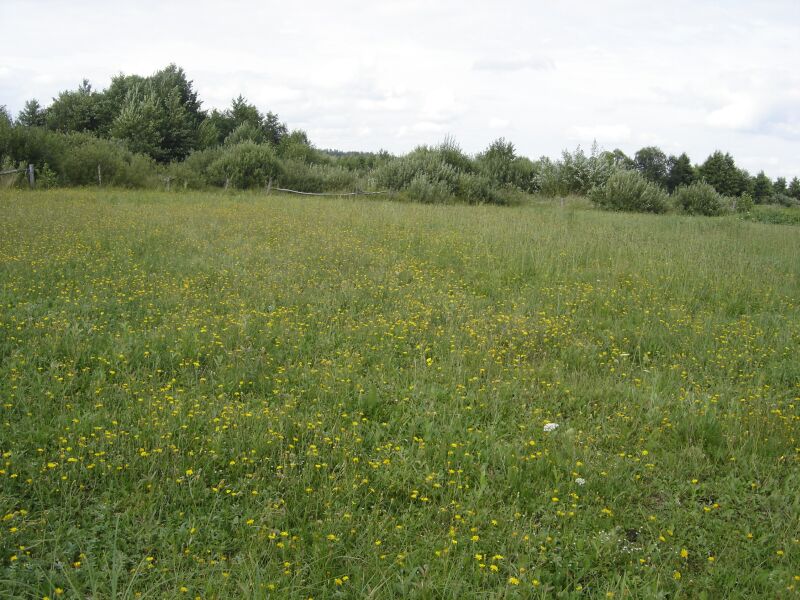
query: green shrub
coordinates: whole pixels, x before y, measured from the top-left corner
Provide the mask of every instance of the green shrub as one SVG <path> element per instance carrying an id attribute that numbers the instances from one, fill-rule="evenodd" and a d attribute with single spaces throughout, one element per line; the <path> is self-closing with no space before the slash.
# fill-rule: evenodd
<path id="1" fill-rule="evenodd" d="M 154 162 L 146 156 L 132 153 L 122 141 L 102 139 L 88 133 L 63 133 L 50 131 L 37 127 L 15 127 L 9 132 L 8 147 L 9 159 L 22 164 L 34 163 L 40 185 L 44 187 L 52 187 L 59 184 L 76 185 L 98 185 L 98 164 L 104 185 L 127 187 L 146 187 L 156 185 L 157 181 Z"/>
<path id="2" fill-rule="evenodd" d="M 568 195 L 568 186 L 562 182 L 559 163 L 552 160 L 549 157 L 543 156 L 536 162 L 537 172 L 537 183 L 538 191 L 544 195 L 550 197 Z"/>
<path id="3" fill-rule="evenodd" d="M 352 191 L 356 189 L 366 189 L 367 186 L 360 182 L 357 174 L 339 166 L 322 164 L 311 166 L 312 173 L 316 173 L 323 179 L 324 185 L 324 191 L 335 192 Z"/>
<path id="4" fill-rule="evenodd" d="M 42 189 L 50 189 L 56 187 L 59 182 L 58 174 L 45 162 L 39 170 L 35 174 L 35 186 Z"/>
<path id="5" fill-rule="evenodd" d="M 782 205 L 780 206 L 790 207 L 799 205 L 800 201 L 799 201 L 784 193 L 778 193 L 774 194 L 772 198 L 772 203 Z"/>
<path id="6" fill-rule="evenodd" d="M 529 193 L 536 193 L 540 191 L 540 178 L 536 163 L 525 157 L 518 157 L 511 163 L 511 184 L 520 190 Z"/>
<path id="7" fill-rule="evenodd" d="M 88 134 L 68 134 L 65 138 L 68 145 L 62 171 L 65 182 L 71 185 L 99 185 L 98 167 L 103 185 L 136 188 L 157 186 L 158 181 L 153 160 L 146 156 L 130 152 L 123 143 L 117 140 L 100 139 Z"/>
<path id="8" fill-rule="evenodd" d="M 170 163 L 167 167 L 164 175 L 170 179 L 170 186 L 172 190 L 188 189 L 197 190 L 205 188 L 207 185 L 206 180 L 202 173 L 193 169 L 187 164 L 188 157 L 186 161 Z"/>
<path id="9" fill-rule="evenodd" d="M 754 201 L 752 195 L 745 193 L 738 197 L 734 199 L 732 206 L 733 210 L 739 213 L 748 213 L 753 209 L 754 205 Z"/>
<path id="10" fill-rule="evenodd" d="M 621 211 L 663 213 L 668 210 L 668 194 L 656 184 L 650 182 L 637 172 L 629 171 L 618 171 L 609 177 L 605 184 L 591 189 L 590 196 L 591 201 L 603 209 Z"/>
<path id="11" fill-rule="evenodd" d="M 192 152 L 182 163 L 189 171 L 187 175 L 191 177 L 191 180 L 197 182 L 199 188 L 213 183 L 209 170 L 212 164 L 222 156 L 224 149 L 220 147 L 211 148 Z"/>
<path id="12" fill-rule="evenodd" d="M 0 164 L 4 163 L 10 159 L 9 154 L 11 138 L 13 133 L 13 123 L 10 115 L 5 106 L 0 105 Z"/>
<path id="13" fill-rule="evenodd" d="M 560 160 L 553 161 L 546 157 L 542 157 L 537 164 L 538 191 L 551 196 L 584 195 L 589 193 L 593 189 L 602 187 L 619 168 L 616 164 L 612 153 L 601 152 L 597 144 L 593 144 L 589 156 L 579 147 L 572 153 L 564 149 Z"/>
<path id="14" fill-rule="evenodd" d="M 513 183 L 513 170 L 512 166 L 517 157 L 515 148 L 513 144 L 503 138 L 499 138 L 490 144 L 490 146 L 483 152 L 477 155 L 476 162 L 481 173 L 485 176 L 501 185 Z"/>
<path id="15" fill-rule="evenodd" d="M 725 213 L 725 207 L 724 198 L 717 192 L 713 186 L 703 182 L 696 182 L 690 185 L 680 187 L 674 192 L 675 205 L 683 212 L 689 214 L 712 216 L 717 216 Z"/>
<path id="16" fill-rule="evenodd" d="M 452 193 L 450 188 L 444 181 L 434 180 L 424 173 L 418 173 L 406 187 L 406 191 L 409 198 L 416 201 L 426 203 L 441 203 L 446 202 L 452 198 Z"/>
<path id="17" fill-rule="evenodd" d="M 280 187 L 286 188 L 298 191 L 319 193 L 325 191 L 325 181 L 321 174 L 313 169 L 311 165 L 307 164 L 303 160 L 290 159 L 281 161 L 282 168 L 279 183 Z"/>
<path id="18" fill-rule="evenodd" d="M 800 209 L 794 208 L 789 208 L 773 205 L 757 205 L 749 212 L 743 216 L 746 220 L 770 224 L 795 225 L 800 225 Z"/>
<path id="19" fill-rule="evenodd" d="M 210 165 L 220 158 L 225 150 L 221 146 L 207 149 L 194 151 L 184 161 L 171 163 L 166 169 L 166 175 L 171 178 L 172 189 L 203 189 L 215 183 L 209 172 Z"/>
<path id="20" fill-rule="evenodd" d="M 258 144 L 265 143 L 266 139 L 262 129 L 250 122 L 245 122 L 235 128 L 224 140 L 224 145 L 231 146 L 249 141 Z"/>
<path id="21" fill-rule="evenodd" d="M 367 172 L 385 164 L 395 158 L 386 151 L 382 150 L 376 153 L 370 152 L 346 152 L 326 151 L 326 156 L 331 157 L 335 157 L 336 164 L 346 169 L 353 171 Z"/>
<path id="22" fill-rule="evenodd" d="M 500 204 L 504 203 L 492 182 L 488 177 L 479 174 L 469 173 L 462 173 L 458 175 L 456 195 L 461 198 L 472 204 L 482 204 L 487 203 L 496 204 Z"/>
<path id="23" fill-rule="evenodd" d="M 472 159 L 464 153 L 453 137 L 447 136 L 434 150 L 445 164 L 449 165 L 457 171 L 467 173 L 471 173 L 475 171 L 475 165 Z"/>
<path id="24" fill-rule="evenodd" d="M 297 159 L 281 160 L 282 169 L 279 181 L 280 187 L 306 192 L 349 192 L 358 187 L 358 178 L 356 174 L 338 166 L 330 165 L 309 164 Z"/>
<path id="25" fill-rule="evenodd" d="M 277 147 L 278 156 L 283 160 L 298 160 L 310 164 L 325 164 L 330 163 L 331 158 L 314 148 L 310 142 L 305 132 L 300 130 L 296 130 L 282 137 Z"/>
<path id="26" fill-rule="evenodd" d="M 228 185 L 234 188 L 243 189 L 266 186 L 270 180 L 278 180 L 282 171 L 280 163 L 272 146 L 248 141 L 225 148 L 217 159 L 208 166 L 208 182 L 217 185 Z"/>
<path id="27" fill-rule="evenodd" d="M 424 171 L 424 167 L 408 155 L 400 158 L 394 158 L 377 168 L 374 173 L 380 187 L 398 191 L 407 188 L 415 177 Z"/>
<path id="28" fill-rule="evenodd" d="M 8 130 L 6 134 L 5 148 L 6 158 L 14 163 L 33 164 L 38 171 L 46 164 L 60 174 L 63 169 L 63 164 L 68 151 L 67 136 L 38 127 L 21 127 L 17 126 Z M 87 134 L 73 134 L 77 136 L 83 135 L 88 138 L 92 138 Z"/>
<path id="29" fill-rule="evenodd" d="M 444 202 L 457 198 L 472 203 L 504 203 L 500 190 L 505 185 L 512 185 L 515 177 L 521 180 L 530 174 L 532 162 L 513 158 L 513 146 L 506 145 L 502 140 L 495 143 L 484 155 L 483 162 L 473 161 L 463 153 L 453 140 L 448 138 L 437 147 L 420 146 L 406 156 L 387 160 L 378 166 L 373 173 L 377 186 L 398 191 L 406 191 L 409 198 L 423 202 Z M 508 154 L 509 146 L 511 151 L 510 159 Z"/>
<path id="30" fill-rule="evenodd" d="M 426 182 L 434 184 L 441 189 L 446 188 L 450 196 L 456 191 L 459 172 L 453 165 L 445 161 L 443 156 L 434 149 L 424 146 L 417 148 L 406 156 L 392 160 L 376 170 L 375 175 L 379 185 L 392 190 L 404 190 L 410 187 L 414 181 L 417 187 Z"/>
<path id="31" fill-rule="evenodd" d="M 526 192 L 533 193 L 539 190 L 539 178 L 535 164 L 527 158 L 517 156 L 514 146 L 511 142 L 507 142 L 504 138 L 500 138 L 491 144 L 487 150 L 477 156 L 475 162 L 480 173 L 496 187 L 514 187 Z"/>

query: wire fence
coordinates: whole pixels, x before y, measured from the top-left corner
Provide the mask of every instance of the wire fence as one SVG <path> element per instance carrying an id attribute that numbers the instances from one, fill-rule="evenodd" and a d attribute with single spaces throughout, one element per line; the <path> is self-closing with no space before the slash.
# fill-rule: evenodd
<path id="1" fill-rule="evenodd" d="M 272 188 L 272 190 L 300 195 L 313 196 L 325 196 L 334 197 L 353 196 L 376 195 L 388 193 L 385 191 L 380 191 L 366 192 L 362 191 L 346 192 L 324 192 L 320 193 L 316 192 L 306 192 L 300 191 L 277 187 Z"/>
<path id="2" fill-rule="evenodd" d="M 273 187 L 271 179 L 266 188 L 267 194 L 273 190 L 279 192 L 308 196 L 327 197 L 335 197 L 358 196 L 380 195 L 388 193 L 386 190 L 378 191 L 364 191 L 356 190 L 352 192 L 307 192 L 278 187 Z M 33 164 L 29 164 L 26 168 L 9 169 L 0 171 L 0 176 L 13 175 L 13 174 L 26 173 L 26 177 L 31 188 L 35 188 L 35 172 Z M 97 170 L 98 185 L 102 187 L 102 176 L 101 167 L 98 163 Z M 168 191 L 173 178 L 169 176 L 162 178 Z M 225 189 L 228 189 L 229 183 L 226 179 Z"/>
<path id="3" fill-rule="evenodd" d="M 0 171 L 0 176 L 12 175 L 14 174 L 25 173 L 28 182 L 31 188 L 35 188 L 35 173 L 33 164 L 29 164 L 26 168 L 9 169 Z"/>

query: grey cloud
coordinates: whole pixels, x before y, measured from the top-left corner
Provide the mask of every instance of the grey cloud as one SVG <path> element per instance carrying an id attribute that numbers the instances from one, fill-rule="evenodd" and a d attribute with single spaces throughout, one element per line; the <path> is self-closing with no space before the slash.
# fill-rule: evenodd
<path id="1" fill-rule="evenodd" d="M 790 140 L 800 140 L 800 110 L 798 110 L 797 105 L 778 107 L 769 112 L 762 122 L 760 127 L 756 129 L 756 133 L 764 133 Z"/>

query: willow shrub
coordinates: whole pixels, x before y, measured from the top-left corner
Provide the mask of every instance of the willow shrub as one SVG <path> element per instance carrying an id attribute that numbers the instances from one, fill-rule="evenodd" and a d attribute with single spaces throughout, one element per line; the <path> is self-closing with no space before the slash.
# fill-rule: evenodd
<path id="1" fill-rule="evenodd" d="M 70 134 L 65 137 L 68 147 L 62 163 L 62 176 L 68 185 L 97 185 L 136 188 L 154 187 L 158 183 L 154 161 L 148 156 L 131 152 L 122 141 L 102 139 L 86 134 Z"/>
<path id="2" fill-rule="evenodd" d="M 238 189 L 244 189 L 262 187 L 266 186 L 270 180 L 278 180 L 282 172 L 282 167 L 272 146 L 265 144 L 257 144 L 251 141 L 247 141 L 226 148 L 215 161 L 210 164 L 208 168 L 210 184 L 219 185 L 226 185 Z"/>
<path id="3" fill-rule="evenodd" d="M 473 204 L 498 204 L 505 203 L 501 192 L 504 184 L 478 168 L 475 162 L 462 152 L 452 139 L 447 139 L 437 147 L 420 146 L 406 156 L 389 160 L 374 170 L 374 177 L 378 186 L 387 189 L 405 192 L 408 198 L 417 201 L 427 203 L 449 202 L 456 199 Z"/>
<path id="4" fill-rule="evenodd" d="M 610 176 L 604 185 L 593 188 L 589 195 L 592 202 L 601 208 L 608 210 L 634 212 L 665 213 L 669 208 L 669 196 L 662 188 L 646 179 L 637 172 L 629 171 L 618 171 Z"/>
<path id="5" fill-rule="evenodd" d="M 359 187 L 359 179 L 356 173 L 335 165 L 309 164 L 299 159 L 289 159 L 281 161 L 282 170 L 279 180 L 281 187 L 306 192 L 337 192 L 352 191 Z"/>
<path id="6" fill-rule="evenodd" d="M 679 187 L 673 195 L 676 207 L 684 213 L 709 216 L 716 216 L 721 215 L 726 212 L 726 207 L 725 198 L 720 194 L 716 190 L 713 186 L 703 182 L 696 182 L 690 185 Z"/>

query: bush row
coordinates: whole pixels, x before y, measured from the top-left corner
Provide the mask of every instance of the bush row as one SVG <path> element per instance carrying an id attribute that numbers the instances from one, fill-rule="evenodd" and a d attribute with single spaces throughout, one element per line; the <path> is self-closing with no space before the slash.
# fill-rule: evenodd
<path id="1" fill-rule="evenodd" d="M 282 134 L 277 141 L 266 141 L 262 131 L 245 123 L 232 131 L 220 145 L 191 152 L 183 161 L 161 164 L 145 154 L 136 153 L 123 140 L 99 137 L 91 133 L 63 133 L 36 126 L 15 126 L 0 113 L 0 167 L 34 164 L 40 186 L 99 184 L 124 187 L 160 187 L 167 185 L 177 189 L 201 189 L 209 187 L 240 189 L 262 188 L 270 185 L 306 192 L 338 192 L 381 189 L 393 191 L 411 200 L 428 203 L 460 201 L 476 204 L 508 204 L 525 194 L 539 193 L 548 196 L 588 195 L 595 204 L 603 209 L 660 213 L 673 209 L 689 214 L 717 215 L 732 211 L 746 211 L 758 197 L 747 188 L 744 192 L 723 196 L 713 184 L 694 177 L 674 178 L 671 195 L 644 167 L 650 166 L 641 151 L 634 162 L 618 151 L 601 153 L 595 144 L 588 154 L 580 148 L 563 152 L 558 161 L 543 157 L 536 161 L 517 155 L 513 144 L 501 138 L 476 156 L 469 156 L 450 138 L 435 146 L 419 146 L 407 155 L 398 157 L 385 153 L 344 153 L 314 149 L 303 131 Z M 798 204 L 794 182 L 783 193 L 775 192 L 770 199 L 787 207 Z"/>
<path id="2" fill-rule="evenodd" d="M 305 192 L 332 192 L 379 188 L 398 192 L 412 200 L 426 202 L 508 203 L 520 193 L 533 193 L 550 189 L 562 189 L 569 192 L 584 192 L 599 180 L 586 175 L 581 165 L 597 159 L 586 159 L 580 151 L 564 156 L 578 159 L 564 164 L 545 160 L 535 162 L 516 155 L 513 144 L 500 139 L 475 157 L 468 156 L 450 139 L 434 147 L 420 146 L 405 156 L 395 157 L 385 153 L 326 153 L 313 148 L 301 131 L 286 135 L 277 143 L 258 141 L 243 127 L 229 135 L 224 144 L 190 153 L 183 161 L 160 165 L 147 155 L 133 152 L 122 140 L 101 138 L 89 133 L 61 133 L 38 127 L 17 127 L 0 130 L 0 162 L 11 164 L 34 163 L 41 185 L 110 185 L 128 187 L 157 187 L 168 182 L 176 188 L 198 189 L 215 186 L 245 189 L 273 185 Z"/>
<path id="3" fill-rule="evenodd" d="M 753 206 L 753 198 L 747 193 L 737 197 L 724 196 L 718 193 L 714 187 L 702 181 L 680 186 L 670 195 L 660 186 L 652 182 L 636 171 L 621 170 L 612 174 L 604 185 L 593 188 L 589 195 L 593 203 L 601 208 L 608 210 L 636 212 L 664 213 L 674 209 L 686 214 L 712 216 L 717 216 L 732 212 L 749 212 Z"/>
<path id="4" fill-rule="evenodd" d="M 271 180 L 274 185 L 310 192 L 352 190 L 370 183 L 357 171 L 349 169 L 308 145 L 287 135 L 279 144 L 258 143 L 248 139 L 192 153 L 183 161 L 160 165 L 148 156 L 133 152 L 121 140 L 100 138 L 88 133 L 59 133 L 36 127 L 10 127 L 0 131 L 0 165 L 3 169 L 34 164 L 38 183 L 42 188 L 60 185 L 103 185 L 137 188 L 164 186 L 167 181 L 179 188 L 199 189 L 214 186 L 242 189 L 265 187 Z"/>
<path id="5" fill-rule="evenodd" d="M 38 128 L 11 128 L 0 140 L 0 153 L 4 167 L 23 167 L 29 163 L 35 164 L 39 185 L 47 187 L 55 185 L 80 185 L 97 184 L 99 180 L 106 185 L 122 187 L 151 187 L 157 185 L 158 179 L 155 164 L 149 157 L 131 152 L 123 143 L 117 140 L 101 139 L 90 134 L 80 133 L 61 134 Z"/>

